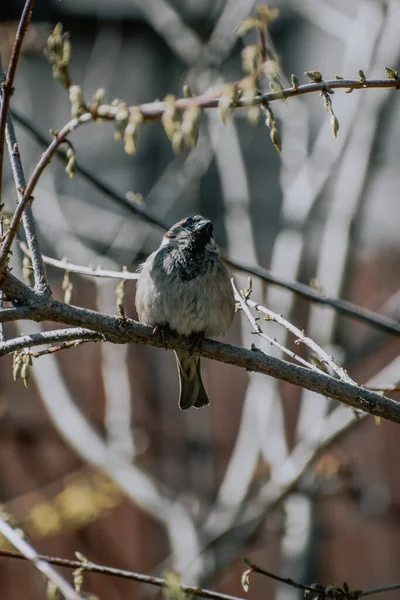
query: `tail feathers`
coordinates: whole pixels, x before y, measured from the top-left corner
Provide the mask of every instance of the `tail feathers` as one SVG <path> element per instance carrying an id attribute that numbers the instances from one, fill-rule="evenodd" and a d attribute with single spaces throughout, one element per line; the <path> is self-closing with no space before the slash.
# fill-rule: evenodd
<path id="1" fill-rule="evenodd" d="M 179 374 L 180 388 L 179 406 L 181 410 L 186 410 L 193 406 L 195 408 L 202 408 L 210 403 L 201 378 L 200 363 L 200 358 L 196 356 L 189 356 L 185 353 L 175 352 Z"/>

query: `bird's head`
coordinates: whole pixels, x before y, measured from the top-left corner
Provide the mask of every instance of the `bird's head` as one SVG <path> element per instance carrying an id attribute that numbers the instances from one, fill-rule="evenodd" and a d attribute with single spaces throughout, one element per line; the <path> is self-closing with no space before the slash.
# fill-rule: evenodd
<path id="1" fill-rule="evenodd" d="M 208 219 L 199 215 L 195 215 L 183 219 L 171 227 L 164 236 L 162 244 L 164 246 L 181 247 L 191 249 L 195 254 L 206 250 L 216 252 L 217 250 L 213 235 L 213 223 Z"/>

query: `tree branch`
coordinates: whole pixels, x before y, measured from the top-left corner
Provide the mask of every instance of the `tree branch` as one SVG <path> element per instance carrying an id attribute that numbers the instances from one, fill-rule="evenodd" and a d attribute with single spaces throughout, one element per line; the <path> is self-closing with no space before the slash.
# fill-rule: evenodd
<path id="1" fill-rule="evenodd" d="M 243 558 L 245 563 L 250 568 L 244 572 L 242 576 L 242 584 L 247 590 L 249 586 L 249 578 L 252 573 L 257 573 L 279 582 L 304 591 L 304 597 L 310 596 L 317 599 L 326 598 L 326 599 L 333 598 L 337 600 L 357 600 L 358 598 L 399 589 L 400 585 L 399 583 L 363 590 L 353 590 L 349 588 L 348 584 L 344 583 L 342 587 L 335 585 L 323 585 L 316 583 L 309 585 L 305 585 L 291 579 L 282 577 L 264 569 L 255 564 L 247 558 Z"/>
<path id="2" fill-rule="evenodd" d="M 166 579 L 151 576 L 139 573 L 96 564 L 89 561 L 86 562 L 42 555 L 38 555 L 40 559 L 45 561 L 50 564 L 71 569 L 81 569 L 85 571 L 127 579 L 133 580 L 163 588 L 169 587 Z M 242 598 L 209 590 L 194 586 L 192 586 L 181 583 L 180 586 L 183 592 L 199 597 L 207 598 L 211 600 L 243 600 Z M 26 557 L 19 553 L 6 550 L 0 550 L 0 556 L 7 558 L 19 559 L 26 560 Z"/>
<path id="3" fill-rule="evenodd" d="M 4 238 L 0 253 L 0 280 L 2 276 L 8 259 L 8 255 L 10 250 L 23 214 L 29 202 L 33 199 L 32 194 L 36 186 L 41 175 L 53 156 L 58 147 L 64 142 L 70 132 L 74 130 L 79 124 L 89 122 L 92 118 L 91 113 L 86 113 L 81 117 L 72 119 L 69 123 L 67 123 L 57 135 L 47 149 L 42 155 L 33 172 L 14 212 L 10 227 Z"/>
<path id="4" fill-rule="evenodd" d="M 70 263 L 66 258 L 59 260 L 43 255 L 43 259 L 45 264 L 73 273 L 84 275 L 91 277 L 108 278 L 127 281 L 130 280 L 137 280 L 139 275 L 136 273 L 129 272 L 125 267 L 121 272 L 109 270 L 93 266 L 87 267 Z M 25 255 L 29 257 L 31 256 L 29 250 L 25 244 L 21 242 L 20 246 Z"/>
<path id="5" fill-rule="evenodd" d="M 231 108 L 240 108 L 261 105 L 277 100 L 289 98 L 310 93 L 325 91 L 328 89 L 357 89 L 388 88 L 392 87 L 398 89 L 400 80 L 392 78 L 386 78 L 362 81 L 349 79 L 339 79 L 310 83 L 302 85 L 297 88 L 290 87 L 277 92 L 268 92 L 255 96 L 252 100 L 244 99 L 239 99 L 231 103 Z M 202 109 L 211 108 L 218 108 L 221 97 L 221 90 L 213 90 L 197 96 L 177 99 L 175 103 L 176 109 L 183 111 L 192 106 L 196 106 Z M 131 108 L 139 108 L 144 120 L 151 121 L 160 119 L 168 107 L 168 103 L 161 101 L 146 103 Z M 103 118 L 111 119 L 115 118 L 118 108 L 106 107 L 99 107 L 100 112 L 99 116 Z"/>
<path id="6" fill-rule="evenodd" d="M 11 97 L 14 91 L 13 86 L 14 79 L 23 41 L 26 32 L 30 21 L 31 15 L 35 0 L 26 0 L 26 1 L 19 23 L 13 47 L 9 66 L 7 71 L 7 75 L 4 82 L 4 75 L 1 71 L 0 76 L 2 92 L 2 101 L 0 111 L 0 199 L 1 201 L 2 179 L 4 156 L 4 146 L 5 134 L 8 112 Z"/>
<path id="7" fill-rule="evenodd" d="M 400 403 L 379 394 L 321 373 L 317 373 L 306 368 L 295 365 L 265 354 L 257 349 L 249 350 L 210 340 L 205 340 L 201 348 L 196 348 L 193 352 L 205 357 L 267 375 L 319 393 L 337 400 L 352 407 L 400 424 Z M 72 306 L 50 299 L 46 299 L 36 294 L 30 301 L 30 319 L 41 322 L 48 320 L 85 328 L 102 334 L 110 341 L 117 343 L 135 343 L 148 344 L 159 347 L 164 347 L 164 341 L 153 334 L 153 328 L 130 319 L 122 319 L 116 316 L 102 314 L 92 310 Z M 189 338 L 171 337 L 168 348 L 192 351 L 192 343 Z M 14 291 L 19 284 L 6 272 L 1 283 L 2 289 L 9 296 L 9 285 Z M 2 320 L 15 320 L 15 314 L 5 314 L 3 309 Z M 0 347 L 0 356 L 6 354 L 4 342 Z"/>
<path id="8" fill-rule="evenodd" d="M 58 573 L 54 570 L 45 558 L 37 554 L 36 550 L 0 516 L 0 532 L 14 547 L 18 549 L 21 554 L 18 556 L 31 562 L 55 587 L 55 588 L 61 592 L 66 600 L 83 600 L 82 596 L 76 592 L 70 584 Z"/>
<path id="9" fill-rule="evenodd" d="M 124 206 L 134 214 L 147 222 L 164 230 L 170 229 L 168 224 L 152 213 L 144 205 L 132 202 L 123 194 L 119 192 L 84 166 L 77 162 L 76 167 L 76 172 L 80 174 L 83 178 L 91 183 L 94 187 L 114 201 Z M 52 141 L 50 137 L 42 132 L 40 130 L 33 121 L 15 109 L 11 111 L 16 121 L 33 136 L 40 145 L 44 147 L 48 147 Z M 66 151 L 62 148 L 58 147 L 56 151 L 56 157 L 65 163 L 69 160 L 66 155 Z"/>
<path id="10" fill-rule="evenodd" d="M 260 278 L 267 282 L 291 291 L 313 302 L 324 305 L 329 306 L 338 312 L 352 318 L 362 321 L 369 325 L 396 336 L 400 336 L 400 323 L 396 320 L 391 318 L 360 307 L 348 301 L 338 298 L 334 298 L 305 284 L 294 281 L 287 280 L 261 267 L 244 264 L 240 261 L 235 259 L 225 258 L 225 262 L 232 268 Z"/>
<path id="11" fill-rule="evenodd" d="M 307 361 L 280 343 L 275 339 L 265 334 L 256 319 L 252 314 L 249 308 L 248 299 L 245 294 L 242 295 L 237 289 L 233 279 L 231 279 L 232 286 L 234 291 L 236 302 L 239 302 L 241 308 L 245 314 L 253 328 L 253 332 L 255 333 L 277 348 L 283 353 L 289 356 L 304 366 L 318 372 L 322 372 L 322 370 L 317 366 Z"/>
<path id="12" fill-rule="evenodd" d="M 313 340 L 307 336 L 295 326 L 280 315 L 261 305 L 260 304 L 249 299 L 246 300 L 247 305 L 254 310 L 263 313 L 267 321 L 273 321 L 281 325 L 294 335 L 297 338 L 295 343 L 303 343 L 313 352 L 317 355 L 321 363 L 328 367 L 342 380 L 355 384 L 354 380 L 347 374 L 346 370 L 341 367 L 335 360 L 333 356 L 329 355 L 326 351 Z"/>
<path id="13" fill-rule="evenodd" d="M 25 348 L 29 348 L 35 346 L 39 346 L 52 343 L 60 343 L 72 341 L 74 342 L 91 341 L 106 341 L 104 335 L 98 333 L 81 327 L 69 328 L 45 332 L 35 333 L 18 337 L 7 341 L 0 345 L 0 354 L 5 355 Z M 1 318 L 1 311 L 0 313 L 0 320 Z"/>
<path id="14" fill-rule="evenodd" d="M 51 291 L 47 279 L 46 272 L 37 237 L 37 232 L 31 204 L 28 204 L 23 214 L 22 220 L 32 263 L 35 287 L 38 293 L 46 295 L 50 295 Z M 18 198 L 19 205 L 23 198 L 23 190 L 25 190 L 26 183 L 21 161 L 13 123 L 11 114 L 7 118 L 6 137 L 7 145 Z"/>

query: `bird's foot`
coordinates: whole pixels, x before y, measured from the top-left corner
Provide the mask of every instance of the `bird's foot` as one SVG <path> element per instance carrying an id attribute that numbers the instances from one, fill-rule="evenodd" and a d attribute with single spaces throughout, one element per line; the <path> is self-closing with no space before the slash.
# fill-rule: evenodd
<path id="1" fill-rule="evenodd" d="M 171 331 L 168 325 L 166 324 L 164 325 L 156 325 L 153 329 L 153 335 L 160 337 L 164 345 L 166 350 L 168 350 L 168 341 L 171 335 Z"/>
<path id="2" fill-rule="evenodd" d="M 189 356 L 191 356 L 196 348 L 201 349 L 205 336 L 204 332 L 195 332 L 189 336 L 190 340 L 189 352 Z"/>

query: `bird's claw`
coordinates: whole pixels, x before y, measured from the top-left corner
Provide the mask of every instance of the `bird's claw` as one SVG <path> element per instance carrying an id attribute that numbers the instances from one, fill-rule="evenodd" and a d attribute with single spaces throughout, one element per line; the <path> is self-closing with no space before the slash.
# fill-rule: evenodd
<path id="1" fill-rule="evenodd" d="M 168 350 L 168 340 L 170 336 L 170 331 L 168 325 L 156 325 L 153 329 L 153 335 L 160 337 L 164 345 L 166 350 Z"/>
<path id="2" fill-rule="evenodd" d="M 189 336 L 191 341 L 190 340 L 189 352 L 189 356 L 191 356 L 196 348 L 201 349 L 203 342 L 205 337 L 204 332 L 195 332 Z"/>

